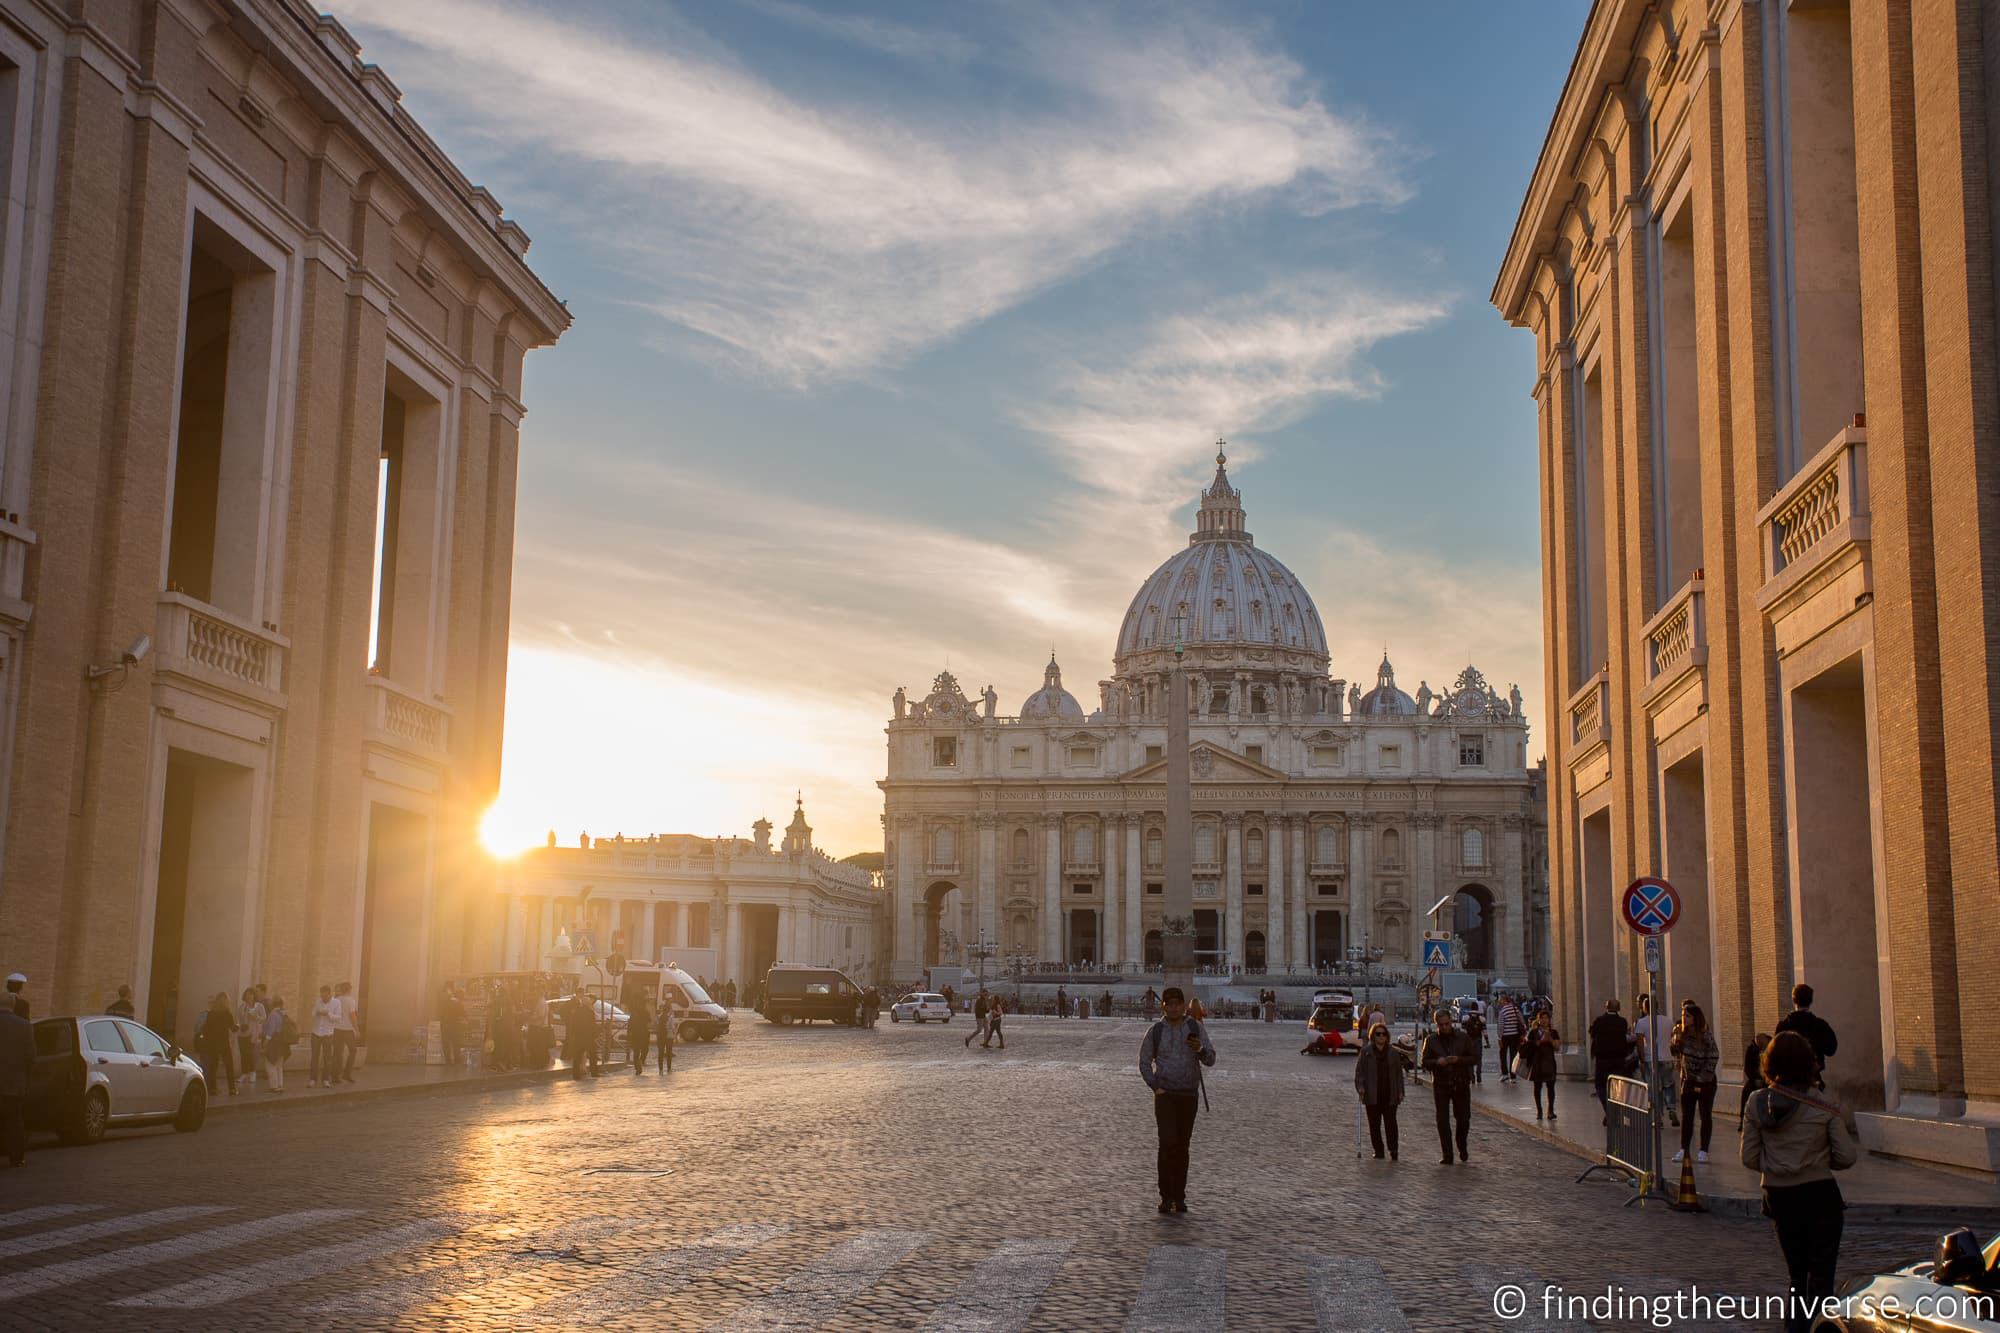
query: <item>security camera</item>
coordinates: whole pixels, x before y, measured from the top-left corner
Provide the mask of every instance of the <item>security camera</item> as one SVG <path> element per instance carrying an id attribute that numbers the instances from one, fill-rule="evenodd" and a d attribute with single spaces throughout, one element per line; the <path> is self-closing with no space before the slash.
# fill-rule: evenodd
<path id="1" fill-rule="evenodd" d="M 149 635 L 141 635 L 128 648 L 122 656 L 122 664 L 128 667 L 135 666 L 147 656 L 150 650 L 151 642 Z"/>

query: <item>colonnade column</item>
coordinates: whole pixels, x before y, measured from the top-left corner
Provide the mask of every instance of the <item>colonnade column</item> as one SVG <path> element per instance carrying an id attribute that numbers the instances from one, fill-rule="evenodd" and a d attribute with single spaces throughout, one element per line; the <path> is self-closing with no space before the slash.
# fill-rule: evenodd
<path id="1" fill-rule="evenodd" d="M 725 950 L 726 968 L 724 980 L 738 979 L 745 966 L 743 950 L 743 920 L 741 903 L 729 902 L 726 911 L 726 927 Z"/>
<path id="2" fill-rule="evenodd" d="M 648 961 L 657 962 L 658 946 L 656 938 L 656 923 L 657 909 L 654 903 L 649 900 L 643 904 L 639 936 L 640 947 L 639 956 Z"/>
<path id="3" fill-rule="evenodd" d="M 1240 813 L 1231 812 L 1224 815 L 1226 859 L 1224 870 L 1225 913 L 1227 918 L 1223 943 L 1226 965 L 1233 969 L 1244 965 L 1244 929 L 1243 916 L 1244 886 L 1242 870 L 1243 818 Z"/>
<path id="4" fill-rule="evenodd" d="M 1501 843 L 1500 887 L 1496 896 L 1503 910 L 1499 957 L 1495 958 L 1496 969 L 1518 974 L 1522 981 L 1528 980 L 1528 957 L 1527 932 L 1530 927 L 1531 904 L 1523 870 L 1525 817 L 1517 814 L 1504 815 Z"/>
<path id="5" fill-rule="evenodd" d="M 522 970 L 519 958 L 522 947 L 523 919 L 525 905 L 518 895 L 507 894 L 501 900 L 504 909 L 501 967 L 506 970 Z"/>
<path id="6" fill-rule="evenodd" d="M 1285 820 L 1280 816 L 1268 819 L 1265 834 L 1267 912 L 1266 945 L 1267 969 L 1273 971 L 1283 970 L 1289 958 L 1286 947 L 1288 926 L 1285 891 Z"/>
<path id="7" fill-rule="evenodd" d="M 798 956 L 795 935 L 797 920 L 797 911 L 788 903 L 780 906 L 775 948 L 778 954 L 777 962 L 798 962 L 805 961 Z M 732 936 L 735 930 L 736 909 L 732 908 Z"/>
<path id="8" fill-rule="evenodd" d="M 1130 962 L 1143 964 L 1143 870 L 1141 844 L 1144 818 L 1135 812 L 1124 815 L 1125 846 L 1123 870 L 1125 875 L 1124 924 L 1125 940 L 1124 956 Z"/>
<path id="9" fill-rule="evenodd" d="M 997 942 L 996 908 L 997 884 L 997 836 L 998 816 L 990 813 L 981 813 L 976 816 L 977 831 L 977 933 L 988 943 Z"/>
<path id="10" fill-rule="evenodd" d="M 1314 961 L 1310 956 L 1307 942 L 1308 882 L 1306 870 L 1306 838 L 1307 816 L 1294 814 L 1287 822 L 1288 843 L 1292 869 L 1291 957 L 1294 963 L 1310 967 Z"/>
<path id="11" fill-rule="evenodd" d="M 541 901 L 538 938 L 533 942 L 533 952 L 527 965 L 531 969 L 540 969 L 548 964 L 556 935 L 556 924 L 555 902 L 553 897 L 543 897 Z"/>
<path id="12" fill-rule="evenodd" d="M 679 902 L 668 901 L 655 910 L 664 913 L 663 927 L 658 944 L 663 949 L 669 949 L 689 943 L 682 932 L 686 929 L 686 918 L 683 906 Z"/>
<path id="13" fill-rule="evenodd" d="M 1098 962 L 1108 966 L 1117 965 L 1121 955 L 1119 944 L 1122 931 L 1122 918 L 1119 908 L 1119 872 L 1121 848 L 1117 834 L 1118 816 L 1109 814 L 1104 818 L 1100 838 L 1103 861 L 1100 880 L 1104 907 L 1100 917 Z"/>
<path id="14" fill-rule="evenodd" d="M 1042 919 L 1042 952 L 1044 961 L 1065 961 L 1062 950 L 1061 895 L 1061 821 L 1059 816 L 1049 815 L 1044 817 L 1045 880 Z"/>

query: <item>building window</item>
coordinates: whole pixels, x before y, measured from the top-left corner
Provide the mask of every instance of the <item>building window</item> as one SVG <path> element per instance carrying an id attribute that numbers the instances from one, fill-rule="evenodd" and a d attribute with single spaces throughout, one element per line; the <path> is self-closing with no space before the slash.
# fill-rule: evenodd
<path id="1" fill-rule="evenodd" d="M 1338 746 L 1329 744 L 1314 745 L 1311 750 L 1311 763 L 1316 767 L 1329 768 L 1338 766 L 1340 762 L 1340 751 Z"/>
<path id="2" fill-rule="evenodd" d="M 1329 824 L 1322 824 L 1316 827 L 1314 859 L 1316 863 L 1329 865 L 1337 863 L 1340 859 L 1339 850 L 1339 831 L 1336 826 Z"/>
<path id="3" fill-rule="evenodd" d="M 1251 693 L 1251 715 L 1256 716 L 1262 716 L 1268 713 L 1267 691 L 1260 687 L 1255 687 Z"/>
<path id="4" fill-rule="evenodd" d="M 1459 765 L 1469 767 L 1480 767 L 1485 765 L 1484 748 L 1484 738 L 1480 734 L 1459 736 Z"/>
<path id="5" fill-rule="evenodd" d="M 1011 760 L 1011 766 L 1015 769 L 1027 769 L 1031 767 L 1031 748 L 1024 746 L 1017 746 L 1012 749 Z"/>
<path id="6" fill-rule="evenodd" d="M 1018 865 L 1028 864 L 1030 857 L 1030 840 L 1028 831 L 1023 828 L 1016 828 L 1012 835 L 1012 861 Z"/>
<path id="7" fill-rule="evenodd" d="M 1261 883 L 1248 883 L 1245 887 L 1246 896 L 1263 896 L 1264 892 L 1264 885 Z"/>
<path id="8" fill-rule="evenodd" d="M 1397 745 L 1383 745 L 1380 750 L 1380 767 L 1382 771 L 1399 771 L 1401 767 L 1401 747 Z"/>
<path id="9" fill-rule="evenodd" d="M 1096 838 L 1096 830 L 1094 825 L 1086 823 L 1074 827 L 1072 833 L 1072 859 L 1077 862 L 1090 863 L 1097 859 Z"/>
<path id="10" fill-rule="evenodd" d="M 1252 763 L 1262 764 L 1264 756 L 1263 746 L 1259 745 L 1247 745 L 1244 756 Z"/>
<path id="11" fill-rule="evenodd" d="M 1162 832 L 1156 828 L 1148 831 L 1146 843 L 1146 864 L 1150 866 L 1162 866 L 1164 859 L 1164 845 Z"/>
<path id="12" fill-rule="evenodd" d="M 1215 828 L 1213 824 L 1205 823 L 1197 823 L 1194 831 L 1193 846 L 1193 861 L 1202 864 L 1211 864 L 1216 861 Z"/>
<path id="13" fill-rule="evenodd" d="M 1097 749 L 1093 746 L 1070 746 L 1068 753 L 1070 766 L 1093 766 L 1097 761 Z"/>
<path id="14" fill-rule="evenodd" d="M 933 764 L 937 767 L 955 767 L 957 763 L 956 737 L 935 737 L 933 741 Z"/>
<path id="15" fill-rule="evenodd" d="M 932 860 L 936 865 L 950 865 L 956 862 L 955 831 L 953 825 L 938 825 L 933 831 Z"/>
<path id="16" fill-rule="evenodd" d="M 1317 882 L 1315 886 L 1315 892 L 1317 896 L 1326 897 L 1337 897 L 1339 890 L 1337 884 L 1329 882 Z"/>
<path id="17" fill-rule="evenodd" d="M 1164 891 L 1164 887 L 1163 883 L 1155 882 L 1149 882 L 1145 884 L 1144 893 L 1149 896 L 1163 896 Z"/>
<path id="18" fill-rule="evenodd" d="M 1401 860 L 1401 838 L 1398 829 L 1390 828 L 1383 831 L 1381 842 L 1381 851 L 1382 861 L 1385 866 L 1399 865 Z"/>
<path id="19" fill-rule="evenodd" d="M 1245 836 L 1245 851 L 1247 864 L 1254 866 L 1261 866 L 1265 864 L 1265 841 L 1263 831 L 1259 829 L 1252 829 Z"/>
<path id="20" fill-rule="evenodd" d="M 1090 882 L 1073 882 L 1072 887 L 1072 893 L 1076 896 L 1085 896 L 1091 894 L 1094 890 L 1094 884 Z"/>
<path id="21" fill-rule="evenodd" d="M 1160 761 L 1163 757 L 1163 747 L 1159 745 L 1146 745 L 1145 750 L 1145 762 L 1149 764 Z"/>
<path id="22" fill-rule="evenodd" d="M 1462 833 L 1462 864 L 1468 867 L 1484 866 L 1484 845 L 1483 832 L 1477 827 L 1466 827 Z"/>
<path id="23" fill-rule="evenodd" d="M 1214 713 L 1226 713 L 1230 711 L 1230 690 L 1226 687 L 1219 687 L 1212 690 L 1211 694 L 1210 711 Z"/>

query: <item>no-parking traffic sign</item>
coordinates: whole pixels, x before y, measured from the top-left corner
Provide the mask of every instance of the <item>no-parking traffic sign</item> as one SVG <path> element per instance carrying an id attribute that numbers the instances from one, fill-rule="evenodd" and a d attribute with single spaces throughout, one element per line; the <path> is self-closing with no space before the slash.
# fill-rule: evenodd
<path id="1" fill-rule="evenodd" d="M 1658 877 L 1643 876 L 1633 881 L 1621 897 L 1621 911 L 1627 925 L 1638 934 L 1649 937 L 1663 935 L 1673 928 L 1681 916 L 1681 901 L 1677 892 L 1669 882 Z"/>

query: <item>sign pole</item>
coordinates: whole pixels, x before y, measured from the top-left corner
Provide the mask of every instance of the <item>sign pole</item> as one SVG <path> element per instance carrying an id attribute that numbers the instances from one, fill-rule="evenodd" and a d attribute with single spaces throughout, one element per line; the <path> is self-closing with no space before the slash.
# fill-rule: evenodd
<path id="1" fill-rule="evenodd" d="M 1667 880 L 1651 876 L 1640 876 L 1621 895 L 1621 911 L 1627 925 L 1643 939 L 1649 988 L 1648 1039 L 1657 1031 L 1660 1016 L 1659 984 L 1665 935 L 1675 926 L 1683 910 L 1679 894 Z M 1658 1077 L 1659 1053 L 1649 1039 L 1646 1082 L 1649 1123 L 1648 1166 L 1641 1180 L 1638 1202 L 1650 1196 L 1664 1198 L 1666 1194 L 1660 1183 L 1663 1160 L 1660 1122 L 1663 1110 L 1661 1086 Z"/>
<path id="2" fill-rule="evenodd" d="M 1661 1121 L 1663 1112 L 1659 1058 L 1660 1052 L 1654 1049 L 1651 1039 L 1657 1032 L 1661 1015 L 1659 995 L 1661 940 L 1658 935 L 1646 939 L 1646 958 L 1649 973 L 1650 1011 L 1648 1018 L 1649 1098 L 1651 1105 L 1651 1166 L 1643 1192 L 1650 1191 L 1664 1198 Z"/>

